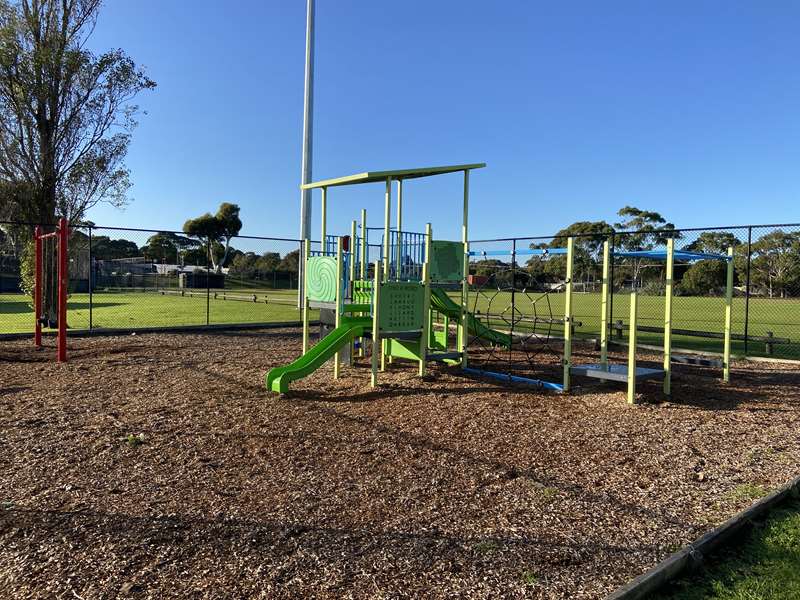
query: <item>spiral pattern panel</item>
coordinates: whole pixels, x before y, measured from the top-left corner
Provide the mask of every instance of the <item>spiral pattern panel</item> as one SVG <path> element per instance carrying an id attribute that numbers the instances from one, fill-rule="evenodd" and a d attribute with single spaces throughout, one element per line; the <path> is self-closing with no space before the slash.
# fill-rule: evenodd
<path id="1" fill-rule="evenodd" d="M 336 301 L 337 271 L 336 258 L 321 256 L 309 258 L 307 264 L 307 295 L 310 300 L 325 302 L 332 302 Z"/>

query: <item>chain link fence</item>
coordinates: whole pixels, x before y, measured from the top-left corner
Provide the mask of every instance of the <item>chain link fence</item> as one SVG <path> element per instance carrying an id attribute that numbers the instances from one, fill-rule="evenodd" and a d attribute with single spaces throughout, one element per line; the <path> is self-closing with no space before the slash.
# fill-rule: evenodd
<path id="1" fill-rule="evenodd" d="M 665 251 L 668 237 L 674 239 L 675 249 L 724 256 L 732 247 L 734 258 L 734 293 L 732 311 L 732 352 L 740 355 L 800 359 L 800 224 L 600 233 L 574 236 L 573 310 L 576 337 L 598 338 L 600 329 L 603 243 L 608 240 L 612 251 L 609 322 L 612 339 L 623 339 L 629 318 L 629 295 L 634 289 L 639 296 L 640 343 L 661 347 L 663 339 L 666 264 L 662 259 L 622 256 L 626 252 L 646 250 Z M 541 338 L 548 340 L 561 336 L 545 323 L 564 319 L 565 256 L 547 250 L 566 247 L 566 238 L 534 237 L 471 241 L 471 297 L 479 299 L 475 309 L 491 301 L 495 306 L 487 314 L 499 326 L 513 319 L 517 328 L 533 318 Z M 712 259 L 674 261 L 673 348 L 712 353 L 722 353 L 725 310 L 726 262 Z M 542 254 L 524 255 L 523 250 L 542 249 Z M 509 307 L 511 289 L 516 290 L 513 310 Z M 495 316 L 499 308 L 506 316 L 499 319 Z"/>
<path id="2" fill-rule="evenodd" d="M 164 328 L 187 326 L 269 324 L 300 321 L 300 313 L 297 308 L 300 240 L 239 235 L 223 243 L 189 237 L 180 232 L 91 226 L 73 226 L 69 242 L 69 272 L 68 325 L 71 330 Z M 33 225 L 0 222 L 0 333 L 25 333 L 33 330 L 34 316 L 25 281 L 33 267 L 29 249 Z"/>
<path id="3" fill-rule="evenodd" d="M 77 225 L 70 238 L 70 295 L 68 303 L 69 327 L 74 330 L 220 325 L 267 324 L 298 321 L 297 292 L 301 240 L 270 237 L 236 236 L 226 244 L 189 237 L 181 232 Z M 660 345 L 663 338 L 665 267 L 664 261 L 619 255 L 628 250 L 664 250 L 668 236 L 674 238 L 675 249 L 724 255 L 731 246 L 734 252 L 733 348 L 735 354 L 800 359 L 800 224 L 659 231 L 599 233 L 575 236 L 575 257 L 573 278 L 575 334 L 580 337 L 597 338 L 600 328 L 603 241 L 608 240 L 614 252 L 611 269 L 610 329 L 612 338 L 622 336 L 628 320 L 629 292 L 638 292 L 642 344 Z M 553 250 L 566 247 L 566 238 L 540 236 L 472 241 L 470 263 L 471 310 L 483 315 L 494 327 L 508 329 L 509 322 L 548 341 L 563 335 L 565 256 Z M 707 352 L 721 352 L 724 323 L 725 263 L 713 260 L 675 261 L 673 313 L 674 347 Z M 31 269 L 30 242 L 33 224 L 0 223 L 0 333 L 30 333 L 35 319 L 26 290 L 25 273 Z M 369 247 L 369 261 L 378 260 L 383 249 L 378 244 Z"/>

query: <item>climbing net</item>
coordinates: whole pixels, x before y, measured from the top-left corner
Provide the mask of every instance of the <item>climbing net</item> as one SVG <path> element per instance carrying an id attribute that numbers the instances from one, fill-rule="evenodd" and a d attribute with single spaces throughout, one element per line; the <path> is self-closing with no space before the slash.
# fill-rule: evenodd
<path id="1" fill-rule="evenodd" d="M 544 377 L 558 379 L 563 349 L 563 318 L 558 312 L 564 301 L 559 296 L 565 289 L 564 281 L 552 281 L 545 275 L 542 263 L 550 259 L 547 253 L 531 257 L 525 268 L 517 266 L 514 260 L 510 264 L 497 261 L 485 261 L 473 264 L 480 274 L 472 275 L 469 310 L 486 326 L 511 337 L 511 346 L 500 345 L 476 329 L 469 332 L 467 347 L 470 366 L 479 370 L 530 379 Z"/>

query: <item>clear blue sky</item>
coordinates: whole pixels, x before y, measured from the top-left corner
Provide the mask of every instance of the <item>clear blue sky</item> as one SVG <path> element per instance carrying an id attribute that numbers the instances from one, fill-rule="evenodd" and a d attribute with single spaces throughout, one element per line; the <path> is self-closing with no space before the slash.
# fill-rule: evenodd
<path id="1" fill-rule="evenodd" d="M 317 0 L 317 38 L 314 179 L 364 171 L 481 161 L 489 166 L 472 177 L 471 238 L 551 233 L 575 220 L 614 220 L 616 210 L 627 203 L 659 212 L 679 226 L 800 221 L 800 3 L 793 1 L 562 2 L 447 0 Z M 123 48 L 159 83 L 156 91 L 140 97 L 143 115 L 129 154 L 134 202 L 123 212 L 106 207 L 93 209 L 88 217 L 100 224 L 178 229 L 187 217 L 214 210 L 222 200 L 241 205 L 245 233 L 295 237 L 298 233 L 305 10 L 305 0 L 108 0 L 93 38 L 96 49 Z M 460 177 L 451 176 L 407 183 L 405 228 L 418 230 L 430 219 L 436 237 L 457 239 L 460 225 Z M 329 231 L 346 233 L 362 205 L 368 209 L 373 225 L 382 221 L 382 186 L 331 190 Z M 319 196 L 315 196 L 313 232 L 318 232 Z"/>

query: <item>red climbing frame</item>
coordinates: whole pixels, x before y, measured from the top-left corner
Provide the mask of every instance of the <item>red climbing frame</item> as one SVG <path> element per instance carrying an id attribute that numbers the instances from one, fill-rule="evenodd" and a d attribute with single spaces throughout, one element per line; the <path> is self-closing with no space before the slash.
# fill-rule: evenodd
<path id="1" fill-rule="evenodd" d="M 67 318 L 66 310 L 67 300 L 68 266 L 68 247 L 69 227 L 67 219 L 61 218 L 55 231 L 44 235 L 40 226 L 35 227 L 35 277 L 34 300 L 35 324 L 35 347 L 41 347 L 43 318 L 42 311 L 43 257 L 43 240 L 49 238 L 56 238 L 58 256 L 57 277 L 57 362 L 67 362 L 66 334 Z"/>

